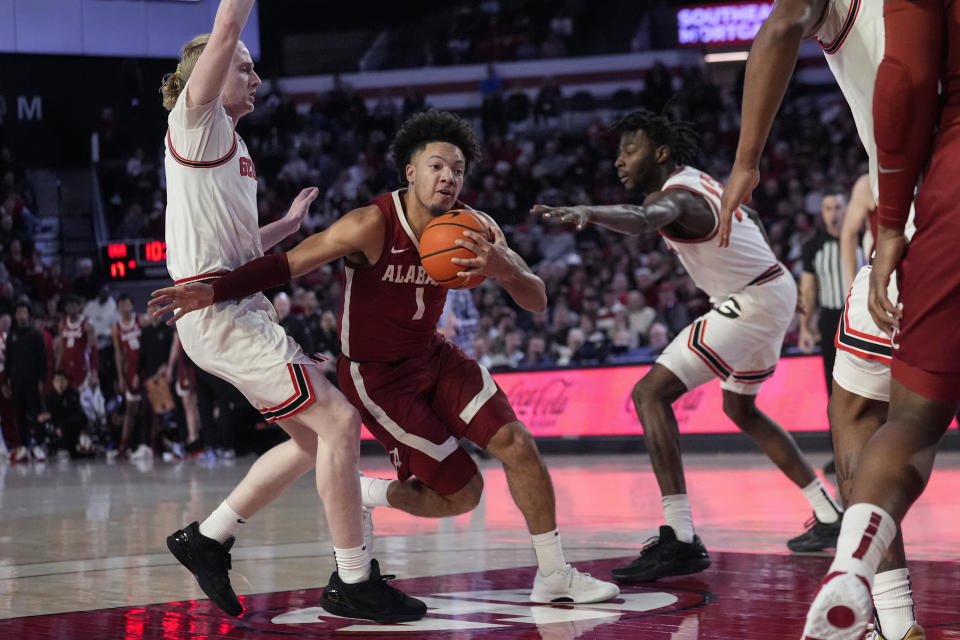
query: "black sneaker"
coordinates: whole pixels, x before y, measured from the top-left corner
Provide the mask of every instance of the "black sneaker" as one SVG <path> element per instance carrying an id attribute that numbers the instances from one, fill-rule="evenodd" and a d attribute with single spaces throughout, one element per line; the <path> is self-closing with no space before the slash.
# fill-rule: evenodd
<path id="1" fill-rule="evenodd" d="M 199 531 L 199 524 L 195 521 L 183 529 L 177 531 L 167 537 L 167 547 L 180 563 L 194 575 L 204 593 L 220 608 L 229 615 L 237 617 L 243 612 L 243 608 L 230 583 L 228 570 L 232 569 L 230 551 L 235 539 L 231 537 L 222 544 L 213 539 L 202 535 Z"/>
<path id="2" fill-rule="evenodd" d="M 707 569 L 711 564 L 706 550 L 700 538 L 695 535 L 691 543 L 680 542 L 671 526 L 661 525 L 659 531 L 659 535 L 652 538 L 645 544 L 639 557 L 627 565 L 613 569 L 611 573 L 613 579 L 622 582 L 644 582 L 653 581 L 663 577 L 693 574 Z"/>
<path id="3" fill-rule="evenodd" d="M 814 552 L 829 549 L 835 549 L 841 528 L 842 517 L 831 523 L 822 523 L 814 516 L 805 522 L 806 531 L 798 536 L 788 540 L 787 545 L 790 550 L 796 552 Z"/>
<path id="4" fill-rule="evenodd" d="M 370 564 L 370 575 L 367 581 L 354 584 L 347 584 L 342 581 L 336 571 L 332 574 L 321 598 L 321 606 L 325 611 L 338 616 L 371 620 L 379 622 L 405 622 L 418 620 L 425 615 L 427 608 L 425 603 L 387 584 L 387 579 L 394 579 L 392 575 L 381 576 L 378 562 L 374 558 Z"/>

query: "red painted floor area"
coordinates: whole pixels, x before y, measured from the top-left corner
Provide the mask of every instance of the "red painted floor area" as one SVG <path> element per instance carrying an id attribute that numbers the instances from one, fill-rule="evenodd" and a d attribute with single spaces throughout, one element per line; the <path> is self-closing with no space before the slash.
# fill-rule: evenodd
<path id="1" fill-rule="evenodd" d="M 390 625 L 379 625 L 329 616 L 319 606 L 320 588 L 242 597 L 246 611 L 240 620 L 227 617 L 207 601 L 172 602 L 141 607 L 111 609 L 0 620 L 0 638 L 11 640 L 184 640 L 226 638 L 237 640 L 275 640 L 295 638 L 419 638 L 461 640 L 470 638 L 568 640 L 575 638 L 641 638 L 645 640 L 678 640 L 723 639 L 782 640 L 799 638 L 807 605 L 830 560 L 824 557 L 712 552 L 713 567 L 697 576 L 624 587 L 621 596 L 612 602 L 593 605 L 531 605 L 526 599 L 533 571 L 530 567 L 396 581 L 397 586 L 429 602 L 429 614 L 419 622 Z M 930 640 L 960 639 L 960 609 L 957 605 L 960 565 L 954 562 L 912 561 L 911 570 L 920 619 Z M 602 577 L 627 558 L 578 563 L 580 569 Z"/>

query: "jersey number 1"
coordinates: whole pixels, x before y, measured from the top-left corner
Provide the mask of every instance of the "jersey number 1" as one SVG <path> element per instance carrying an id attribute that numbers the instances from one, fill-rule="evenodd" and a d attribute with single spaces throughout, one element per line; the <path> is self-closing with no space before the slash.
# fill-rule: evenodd
<path id="1" fill-rule="evenodd" d="M 415 296 L 417 307 L 416 311 L 412 317 L 413 320 L 418 320 L 422 319 L 425 311 L 424 296 L 424 287 L 417 287 L 415 292 Z"/>

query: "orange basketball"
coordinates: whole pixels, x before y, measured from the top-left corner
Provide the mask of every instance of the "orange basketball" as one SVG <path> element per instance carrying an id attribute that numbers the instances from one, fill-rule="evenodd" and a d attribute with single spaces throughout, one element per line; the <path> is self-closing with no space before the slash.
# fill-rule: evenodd
<path id="1" fill-rule="evenodd" d="M 464 270 L 464 266 L 451 262 L 452 258 L 470 259 L 476 257 L 475 253 L 454 243 L 458 239 L 469 240 L 463 234 L 464 230 L 471 230 L 484 235 L 492 242 L 493 236 L 487 224 L 479 214 L 466 210 L 453 210 L 435 218 L 425 228 L 419 242 L 421 263 L 429 276 L 441 286 L 453 289 L 470 289 L 483 282 L 486 276 L 457 277 L 457 273 Z"/>

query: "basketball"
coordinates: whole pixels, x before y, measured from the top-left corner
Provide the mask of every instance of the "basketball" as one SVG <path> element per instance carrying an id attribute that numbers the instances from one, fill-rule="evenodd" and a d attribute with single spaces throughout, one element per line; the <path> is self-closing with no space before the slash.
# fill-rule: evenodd
<path id="1" fill-rule="evenodd" d="M 471 230 L 485 235 L 488 240 L 493 241 L 493 235 L 483 218 L 474 212 L 466 210 L 453 210 L 435 218 L 425 228 L 419 243 L 421 263 L 429 276 L 441 286 L 452 289 L 469 289 L 477 286 L 485 280 L 485 276 L 458 277 L 457 273 L 464 270 L 464 266 L 451 262 L 453 258 L 469 259 L 476 257 L 475 253 L 456 244 L 457 239 L 468 239 L 463 234 L 464 230 Z"/>

